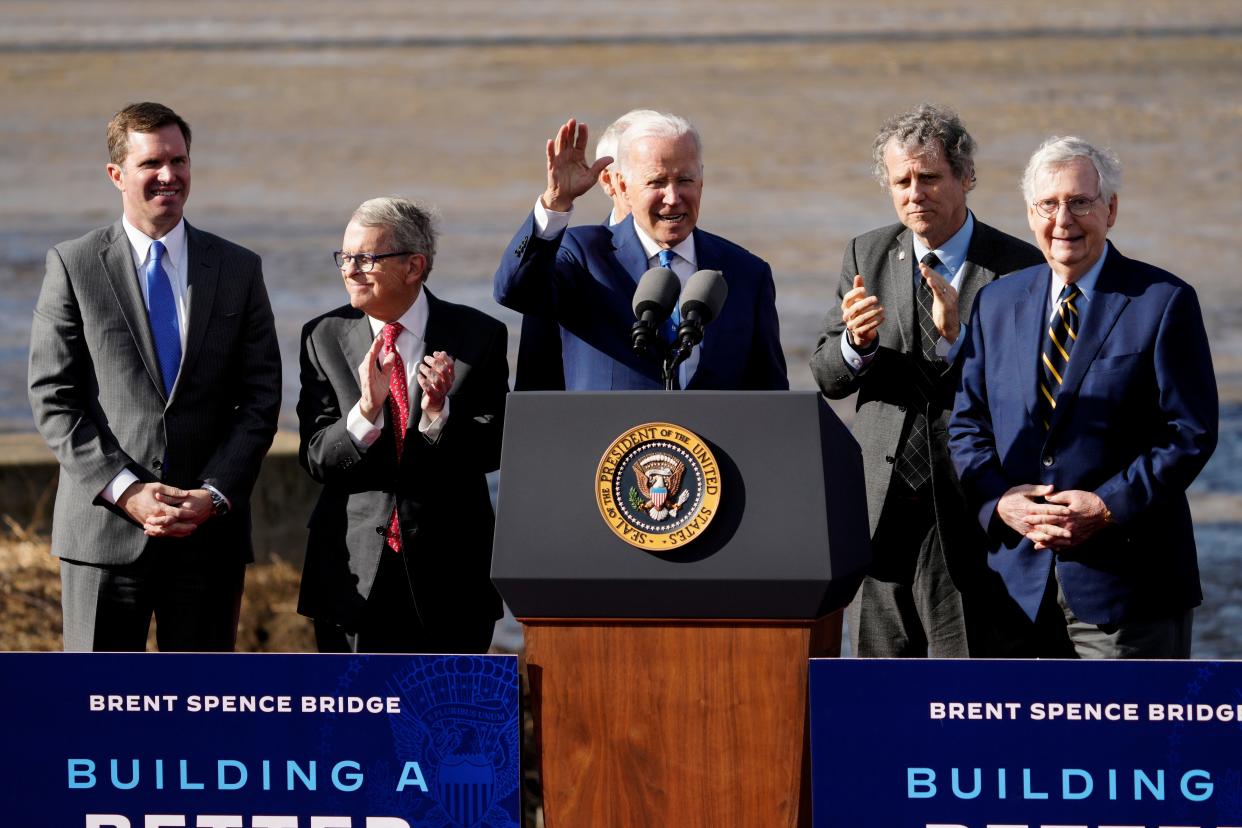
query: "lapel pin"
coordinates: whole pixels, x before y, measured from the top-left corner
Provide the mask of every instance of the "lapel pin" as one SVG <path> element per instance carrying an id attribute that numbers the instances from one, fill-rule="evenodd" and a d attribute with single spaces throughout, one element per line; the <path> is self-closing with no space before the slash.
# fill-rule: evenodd
<path id="1" fill-rule="evenodd" d="M 903 250 L 899 250 L 898 253 L 898 257 L 899 261 L 904 261 L 905 255 L 905 251 Z"/>

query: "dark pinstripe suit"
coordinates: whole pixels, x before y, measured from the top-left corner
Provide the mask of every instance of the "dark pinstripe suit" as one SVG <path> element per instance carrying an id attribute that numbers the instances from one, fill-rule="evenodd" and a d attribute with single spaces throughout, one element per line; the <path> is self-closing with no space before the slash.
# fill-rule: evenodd
<path id="1" fill-rule="evenodd" d="M 233 592 L 220 598 L 235 606 L 240 600 L 242 567 L 252 559 L 248 498 L 275 431 L 280 401 L 281 370 L 273 319 L 258 255 L 186 223 L 189 315 L 182 365 L 171 397 L 166 399 L 142 293 L 127 237 L 119 221 L 49 250 L 45 277 L 32 324 L 29 375 L 30 402 L 37 426 L 62 466 L 53 519 L 52 554 L 100 571 L 155 566 L 195 594 L 218 589 Z M 210 518 L 185 539 L 150 539 L 135 522 L 99 494 L 122 469 L 128 469 L 142 481 L 160 481 L 190 490 L 208 482 L 230 499 L 233 509 L 227 516 Z M 93 599 L 66 582 L 66 646 L 91 646 L 96 630 L 72 630 L 68 619 L 79 615 L 77 603 Z M 173 617 L 159 622 L 160 647 L 180 649 L 221 648 L 219 640 L 197 641 L 194 632 L 178 635 Z"/>

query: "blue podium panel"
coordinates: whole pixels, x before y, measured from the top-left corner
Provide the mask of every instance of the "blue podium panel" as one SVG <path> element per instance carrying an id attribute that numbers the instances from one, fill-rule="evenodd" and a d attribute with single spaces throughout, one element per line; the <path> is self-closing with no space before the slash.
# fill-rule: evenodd
<path id="1" fill-rule="evenodd" d="M 0 726 L 5 736 L 0 767 L 0 825 L 28 828 L 314 828 L 517 827 L 519 823 L 519 683 L 515 656 L 402 656 L 0 653 Z"/>
<path id="2" fill-rule="evenodd" d="M 809 667 L 814 826 L 828 828 L 1242 828 L 1242 662 L 837 660 L 815 659 Z"/>

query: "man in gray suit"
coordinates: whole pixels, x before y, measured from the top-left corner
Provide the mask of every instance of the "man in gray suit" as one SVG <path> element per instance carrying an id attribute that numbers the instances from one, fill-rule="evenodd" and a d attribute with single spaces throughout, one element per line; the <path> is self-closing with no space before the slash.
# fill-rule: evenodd
<path id="1" fill-rule="evenodd" d="M 977 221 L 966 207 L 966 194 L 974 187 L 973 140 L 953 111 L 926 104 L 886 121 L 873 143 L 876 177 L 890 194 L 900 222 L 859 236 L 847 245 L 838 290 L 840 310 L 830 312 L 810 363 L 823 394 L 836 400 L 857 392 L 857 412 L 852 430 L 862 447 L 874 562 L 849 610 L 853 653 L 867 657 L 988 655 L 988 597 L 995 588 L 983 559 L 984 542 L 968 513 L 948 455 L 946 425 L 957 381 L 956 355 L 974 296 L 983 285 L 1004 274 L 1038 262 L 1041 254 L 1032 246 Z"/>
<path id="2" fill-rule="evenodd" d="M 256 254 L 189 225 L 181 215 L 190 190 L 190 127 L 170 109 L 157 103 L 136 103 L 124 108 L 108 123 L 109 177 L 122 195 L 122 220 L 51 249 L 33 320 L 29 370 L 29 396 L 38 429 L 57 456 L 61 468 L 53 521 L 52 552 L 61 559 L 65 650 L 144 651 L 152 614 L 160 650 L 228 651 L 234 647 L 246 563 L 252 560 L 248 499 L 277 425 L 282 374 L 273 318 Z"/>
<path id="3" fill-rule="evenodd" d="M 424 285 L 434 263 L 436 240 L 430 211 L 404 198 L 376 198 L 363 203 L 352 215 L 336 258 L 350 303 L 309 321 L 301 332 L 300 463 L 324 488 L 312 514 L 298 611 L 314 619 L 320 652 L 487 652 L 502 603 L 489 578 L 494 519 L 485 475 L 499 466 L 504 406 L 507 392 L 506 326 L 476 309 L 438 299 Z"/>

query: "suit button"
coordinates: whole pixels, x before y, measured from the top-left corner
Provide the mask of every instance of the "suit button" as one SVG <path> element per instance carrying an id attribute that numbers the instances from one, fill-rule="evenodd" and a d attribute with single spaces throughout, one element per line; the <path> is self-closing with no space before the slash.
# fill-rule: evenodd
<path id="1" fill-rule="evenodd" d="M 1045 455 L 1042 459 L 1042 464 L 1046 467 L 1050 467 L 1054 465 L 1055 460 L 1052 455 Z"/>
<path id="2" fill-rule="evenodd" d="M 895 462 L 895 458 L 891 455 L 886 455 L 884 459 L 886 463 L 887 463 L 891 464 Z"/>
<path id="3" fill-rule="evenodd" d="M 162 460 L 157 458 L 152 460 L 152 469 L 159 471 L 162 467 Z"/>
<path id="4" fill-rule="evenodd" d="M 378 526 L 374 528 L 378 535 L 385 535 L 387 530 L 385 526 Z"/>
<path id="5" fill-rule="evenodd" d="M 907 407 L 904 405 L 899 405 L 898 408 L 899 412 L 904 413 L 907 411 Z"/>

